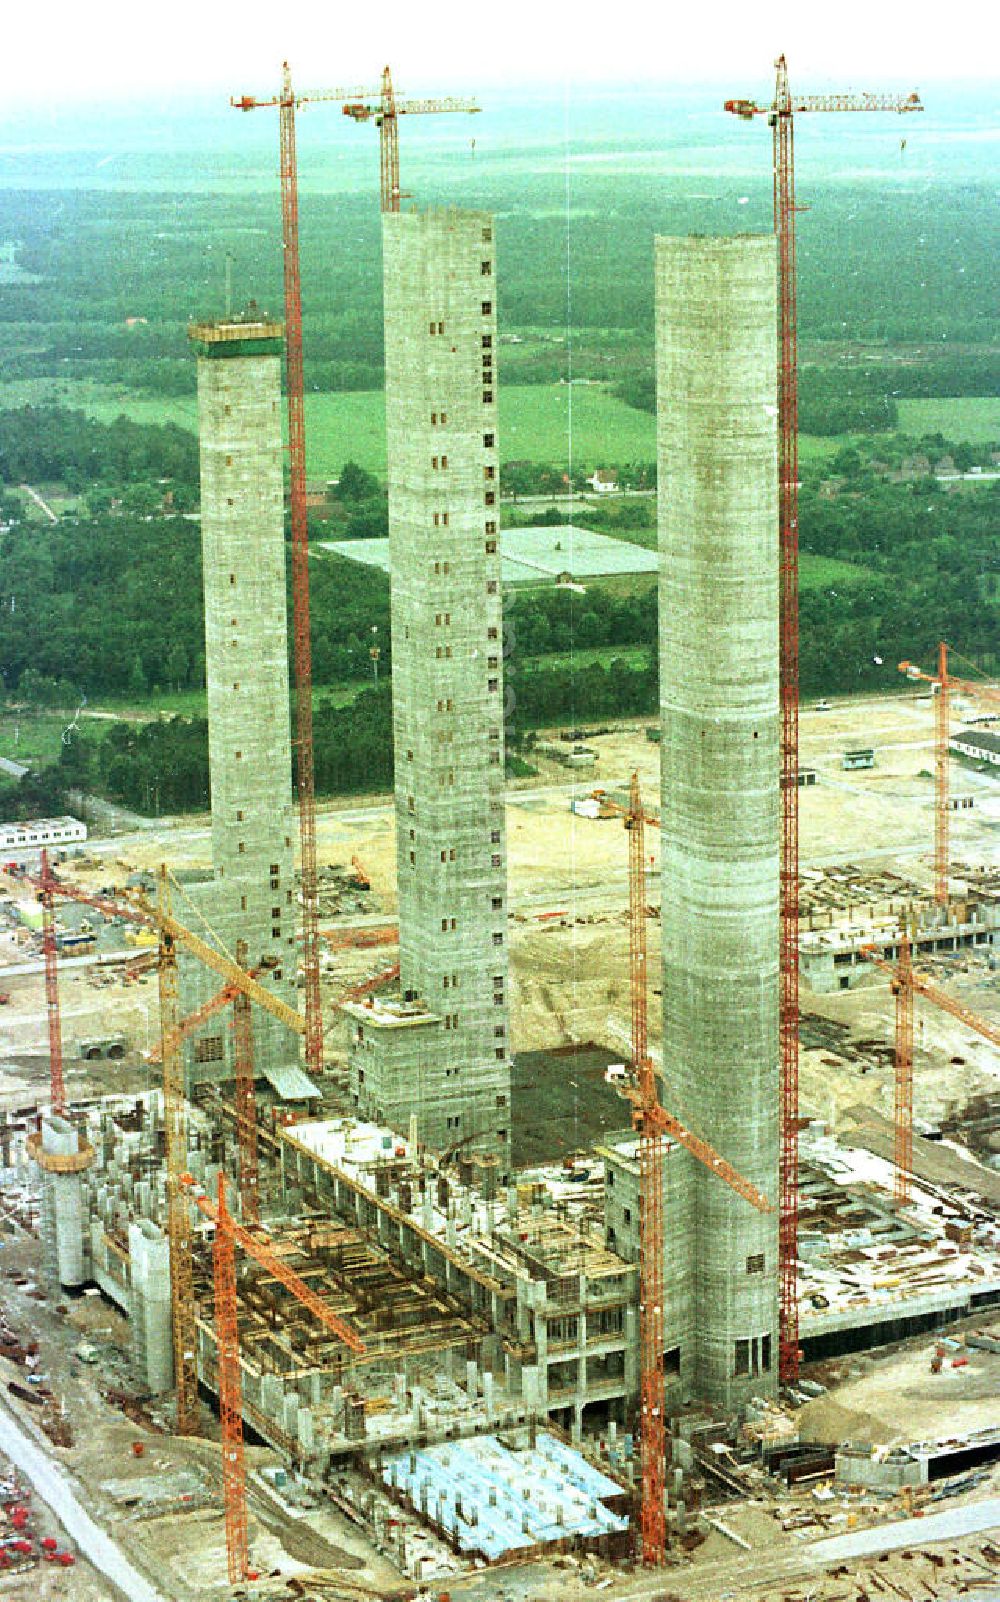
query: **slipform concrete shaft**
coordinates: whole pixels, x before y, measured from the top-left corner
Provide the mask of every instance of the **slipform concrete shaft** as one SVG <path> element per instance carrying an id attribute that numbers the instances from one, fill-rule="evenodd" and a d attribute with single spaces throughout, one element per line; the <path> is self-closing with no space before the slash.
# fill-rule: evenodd
<path id="1" fill-rule="evenodd" d="M 271 965 L 259 978 L 295 1006 L 297 900 L 294 873 L 283 490 L 280 325 L 251 322 L 195 324 L 190 331 L 197 347 L 202 539 L 214 883 L 195 897 L 233 956 L 237 938 L 246 940 L 249 966 Z M 272 1016 L 254 1008 L 254 1039 L 258 1071 L 298 1060 L 298 1041 Z M 191 1053 L 192 1078 L 213 1077 L 232 1070 L 212 1055 L 216 1044 L 230 1056 L 231 1015 L 219 1014 L 206 1027 Z M 184 1010 L 220 987 L 216 976 L 195 973 L 185 964 Z"/>
<path id="2" fill-rule="evenodd" d="M 489 214 L 448 210 L 386 215 L 384 222 L 386 396 L 392 596 L 393 696 L 401 981 L 442 1023 L 425 1031 L 419 1064 L 409 1061 L 393 1082 L 388 1043 L 369 1103 L 398 1127 L 416 1113 L 420 1138 L 439 1148 L 457 1143 L 496 1154 L 505 1169 L 508 1146 L 510 1081 L 507 990 L 507 909 L 504 798 L 504 705 L 500 568 L 494 234 Z"/>
<path id="3" fill-rule="evenodd" d="M 656 304 L 660 584 L 659 623 L 662 780 L 663 1032 L 664 1099 L 673 1111 L 778 1204 L 779 1106 L 778 978 L 779 796 L 777 415 L 776 400 L 776 257 L 773 237 L 656 239 Z M 691 1388 L 724 1406 L 775 1388 L 777 1360 L 777 1213 L 762 1217 L 711 1173 L 691 1163 L 688 1182 L 695 1187 L 694 1231 L 672 1245 L 686 1287 L 680 1330 L 668 1331 L 667 1345 L 680 1342 L 682 1369 Z"/>

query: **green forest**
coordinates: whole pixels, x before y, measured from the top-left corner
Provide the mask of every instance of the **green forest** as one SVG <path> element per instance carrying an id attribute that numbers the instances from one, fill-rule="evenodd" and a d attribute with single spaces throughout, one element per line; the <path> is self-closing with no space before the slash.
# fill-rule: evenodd
<path id="1" fill-rule="evenodd" d="M 69 789 L 90 788 L 141 812 L 168 812 L 208 805 L 207 734 L 203 716 L 170 712 L 170 699 L 204 686 L 197 439 L 185 428 L 116 417 L 99 423 L 73 402 L 85 386 L 105 386 L 108 396 L 190 397 L 196 378 L 185 329 L 189 316 L 221 312 L 226 254 L 238 293 L 273 309 L 281 305 L 279 217 L 274 195 L 0 190 L 0 239 L 18 241 L 16 280 L 0 285 L 0 381 L 33 401 L 0 410 L 0 676 L 7 706 L 74 710 L 83 702 L 133 707 L 146 721 L 77 722 L 52 761 L 20 783 L 0 782 L 0 816 L 57 809 Z M 902 432 L 900 402 L 997 396 L 1000 313 L 995 293 L 995 199 L 988 184 L 876 186 L 829 181 L 810 186 L 810 210 L 799 225 L 800 424 L 803 436 L 801 509 L 801 684 L 806 695 L 894 689 L 900 657 L 927 659 L 942 636 L 988 667 L 997 653 L 1000 485 L 987 477 L 1000 441 Z M 517 192 L 493 179 L 477 202 L 497 210 L 501 382 L 520 386 L 591 380 L 636 412 L 653 410 L 652 235 L 706 230 L 705 204 L 678 180 L 587 178 L 586 213 L 569 228 L 557 179 L 521 175 Z M 537 727 L 656 711 L 656 589 L 593 584 L 583 593 L 535 588 L 507 595 L 508 758 L 524 753 Z M 317 785 L 323 794 L 381 790 L 391 783 L 391 634 L 387 577 L 315 546 L 311 569 Z M 302 196 L 306 387 L 313 394 L 382 388 L 379 218 L 368 197 Z M 632 489 L 656 485 L 653 461 L 552 461 L 536 441 L 502 464 L 503 523 L 534 521 L 511 498 L 552 491 L 571 468 L 576 485 L 596 466 L 614 467 Z M 387 533 L 385 485 L 350 462 L 314 536 L 361 540 Z M 583 525 L 648 546 L 655 543 L 655 502 L 638 499 L 573 512 Z M 985 471 L 981 481 L 950 490 L 926 467 L 898 474 L 914 459 Z M 57 489 L 58 520 L 43 519 L 20 486 Z M 738 216 L 738 227 L 770 227 L 764 190 Z M 738 215 L 736 179 L 716 183 L 718 215 Z M 384 674 L 373 687 L 368 649 L 377 628 Z"/>

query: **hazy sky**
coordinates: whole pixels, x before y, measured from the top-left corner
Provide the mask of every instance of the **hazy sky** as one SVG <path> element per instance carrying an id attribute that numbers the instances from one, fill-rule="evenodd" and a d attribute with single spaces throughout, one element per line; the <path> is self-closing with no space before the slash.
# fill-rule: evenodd
<path id="1" fill-rule="evenodd" d="M 836 4 L 805 0 L 718 0 L 708 4 L 644 3 L 640 0 L 506 0 L 501 4 L 462 0 L 383 0 L 383 4 L 303 4 L 301 0 L 138 0 L 7 0 L 0 70 L 3 109 L 71 101 L 130 100 L 152 93 L 161 112 L 164 96 L 195 91 L 265 90 L 275 83 L 282 56 L 290 59 L 298 88 L 372 81 L 386 60 L 405 89 L 495 89 L 501 83 L 570 83 L 678 81 L 723 83 L 761 95 L 771 81 L 773 56 L 783 49 L 791 62 L 793 86 L 863 88 L 919 86 L 935 78 L 985 78 L 997 41 L 996 9 L 988 0 L 954 0 L 944 8 L 919 0 L 841 0 Z"/>

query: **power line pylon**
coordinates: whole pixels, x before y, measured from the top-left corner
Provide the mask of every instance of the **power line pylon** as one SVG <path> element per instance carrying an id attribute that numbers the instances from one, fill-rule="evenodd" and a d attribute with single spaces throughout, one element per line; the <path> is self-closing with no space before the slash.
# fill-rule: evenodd
<path id="1" fill-rule="evenodd" d="M 159 949 L 159 992 L 162 1047 L 164 1117 L 174 1372 L 176 1396 L 176 1430 L 179 1435 L 197 1434 L 198 1412 L 195 1323 L 189 1211 L 179 1181 L 187 1166 L 187 1117 L 183 1062 L 175 1040 L 178 1017 L 178 983 L 175 941 L 165 922 L 160 924 Z M 170 887 L 165 865 L 160 867 L 159 878 L 159 907 L 166 920 L 170 917 Z"/>
<path id="2" fill-rule="evenodd" d="M 401 198 L 398 119 L 400 115 L 453 113 L 477 113 L 482 109 L 475 100 L 454 98 L 416 99 L 397 99 L 393 86 L 390 69 L 387 64 L 383 70 L 380 92 L 350 100 L 343 107 L 343 114 L 358 122 L 374 121 L 380 135 L 380 208 L 383 213 L 399 211 Z"/>
<path id="3" fill-rule="evenodd" d="M 799 673 L 797 295 L 795 223 L 794 114 L 801 112 L 922 111 L 918 96 L 838 95 L 791 97 L 785 55 L 777 58 L 774 101 L 767 107 L 745 98 L 726 101 L 723 108 L 747 120 L 765 114 L 773 133 L 773 215 L 778 247 L 778 453 L 780 614 L 779 633 L 781 844 L 780 873 L 780 1001 L 779 1026 L 781 1077 L 779 1248 L 779 1374 L 786 1384 L 797 1378 L 799 1357 L 797 1272 L 798 1193 L 799 963 Z"/>
<path id="4" fill-rule="evenodd" d="M 938 906 L 947 909 L 949 901 L 950 835 L 950 699 L 953 688 L 980 697 L 1000 706 L 1000 690 L 995 686 L 952 676 L 949 665 L 949 646 L 943 640 L 938 647 L 937 675 L 924 673 L 919 667 L 908 661 L 899 663 L 899 670 L 913 680 L 921 680 L 931 684 L 935 692 L 935 820 L 934 865 L 935 900 Z"/>
<path id="5" fill-rule="evenodd" d="M 42 909 L 43 949 L 50 1071 L 50 1097 L 52 1113 L 62 1115 L 65 1111 L 65 1098 L 58 979 L 58 955 L 53 892 L 54 878 L 51 872 L 47 850 L 41 851 L 40 901 Z"/>

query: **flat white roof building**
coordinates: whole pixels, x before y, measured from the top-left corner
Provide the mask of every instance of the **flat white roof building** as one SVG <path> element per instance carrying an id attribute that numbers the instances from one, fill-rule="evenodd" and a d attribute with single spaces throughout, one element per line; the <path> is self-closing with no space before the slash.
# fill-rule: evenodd
<path id="1" fill-rule="evenodd" d="M 61 846 L 86 841 L 88 833 L 86 824 L 68 815 L 51 819 L 36 819 L 0 824 L 0 853 L 11 850 L 15 851 L 34 850 L 53 845 Z"/>

